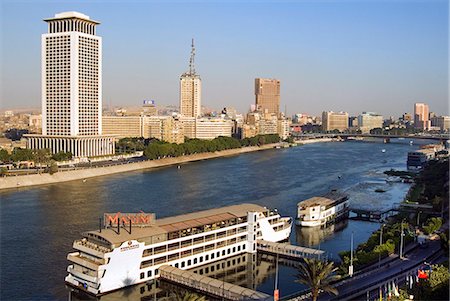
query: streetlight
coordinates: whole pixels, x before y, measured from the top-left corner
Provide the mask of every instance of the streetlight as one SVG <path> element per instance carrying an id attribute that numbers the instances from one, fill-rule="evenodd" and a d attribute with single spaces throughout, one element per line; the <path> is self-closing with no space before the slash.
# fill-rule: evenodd
<path id="1" fill-rule="evenodd" d="M 278 281 L 278 252 L 276 255 L 276 269 L 275 280 L 274 297 L 274 301 L 278 301 L 279 299 Z"/>
<path id="2" fill-rule="evenodd" d="M 354 232 L 352 230 L 351 237 L 351 254 L 349 270 L 349 276 L 352 277 L 353 273 L 353 236 Z"/>
<path id="3" fill-rule="evenodd" d="M 403 228 L 403 219 L 401 222 L 401 233 L 400 237 L 401 235 L 400 243 L 399 258 L 402 259 L 403 259 L 402 252 L 403 254 L 403 235 L 404 237 Z"/>
<path id="4" fill-rule="evenodd" d="M 382 237 L 383 233 L 383 227 L 386 225 L 384 224 L 383 223 L 380 229 L 380 243 L 379 241 L 380 248 L 379 253 L 378 268 L 380 267 L 381 261 L 381 246 L 383 243 Z"/>

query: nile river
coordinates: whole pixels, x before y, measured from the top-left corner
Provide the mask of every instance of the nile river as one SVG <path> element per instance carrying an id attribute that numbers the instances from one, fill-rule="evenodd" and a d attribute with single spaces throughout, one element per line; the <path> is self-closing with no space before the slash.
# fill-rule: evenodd
<path id="1" fill-rule="evenodd" d="M 251 202 L 278 209 L 282 216 L 295 216 L 297 203 L 301 200 L 322 194 L 335 188 L 347 191 L 350 197 L 352 207 L 381 209 L 388 208 L 402 200 L 409 186 L 403 183 L 387 184 L 383 172 L 390 168 L 405 170 L 407 152 L 417 148 L 417 139 L 412 147 L 406 140 L 394 140 L 392 144 L 352 142 L 312 144 L 293 148 L 273 150 L 186 164 L 179 169 L 174 166 L 155 170 L 141 171 L 71 182 L 0 192 L 1 236 L 1 285 L 0 300 L 68 300 L 69 292 L 64 283 L 68 263 L 66 259 L 67 253 L 72 252 L 72 241 L 79 238 L 82 231 L 97 229 L 98 219 L 104 212 L 156 212 L 157 218 L 238 203 Z M 323 230 L 293 228 L 291 238 L 293 244 L 312 246 L 328 251 L 333 258 L 338 258 L 338 251 L 350 249 L 350 233 L 354 232 L 355 245 L 365 240 L 380 224 L 351 220 Z M 212 276 L 269 293 L 273 290 L 275 267 L 271 256 L 259 256 L 255 259 L 235 258 L 223 272 Z M 279 271 L 281 296 L 293 293 L 304 288 L 293 281 L 296 271 L 290 264 L 281 262 Z M 155 290 L 141 286 L 119 292 L 101 299 L 140 300 L 144 295 L 150 299 Z M 382 188 L 386 193 L 374 193 L 375 188 Z M 77 296 L 70 296 L 74 301 Z"/>

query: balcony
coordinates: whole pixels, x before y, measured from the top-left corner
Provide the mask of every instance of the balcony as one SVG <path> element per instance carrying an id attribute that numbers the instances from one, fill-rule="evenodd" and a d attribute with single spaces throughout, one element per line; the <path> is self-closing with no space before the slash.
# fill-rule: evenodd
<path id="1" fill-rule="evenodd" d="M 104 264 L 106 262 L 102 259 L 95 261 L 93 260 L 85 257 L 81 257 L 79 252 L 75 252 L 73 253 L 69 253 L 67 257 L 68 260 L 81 266 L 88 268 L 92 270 L 98 270 L 100 265 Z"/>
<path id="2" fill-rule="evenodd" d="M 75 277 L 80 279 L 83 280 L 88 281 L 93 283 L 97 283 L 98 278 L 87 273 L 79 270 L 76 270 L 73 265 L 71 265 L 67 268 L 67 272 L 68 272 Z"/>

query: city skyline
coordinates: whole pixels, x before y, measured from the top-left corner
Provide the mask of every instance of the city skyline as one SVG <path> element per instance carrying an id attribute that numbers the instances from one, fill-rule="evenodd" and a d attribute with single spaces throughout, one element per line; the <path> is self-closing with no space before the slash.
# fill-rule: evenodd
<path id="1" fill-rule="evenodd" d="M 29 36 L 45 29 L 45 24 L 38 23 L 46 16 L 62 11 L 78 11 L 102 20 L 99 32 L 105 39 L 103 73 L 104 77 L 103 104 L 131 106 L 140 104 L 143 99 L 155 99 L 158 105 L 177 105 L 179 76 L 185 69 L 187 58 L 186 45 L 193 36 L 197 45 L 197 65 L 203 81 L 203 105 L 217 109 L 224 107 L 235 107 L 243 113 L 254 103 L 253 80 L 258 77 L 277 78 L 284 82 L 281 96 L 281 109 L 287 106 L 288 115 L 303 112 L 318 115 L 324 110 L 347 111 L 352 115 L 365 111 L 373 111 L 386 116 L 398 116 L 405 112 L 411 112 L 415 102 L 429 103 L 430 110 L 440 115 L 448 115 L 447 35 L 448 5 L 445 1 L 377 3 L 371 1 L 314 3 L 303 1 L 293 3 L 258 3 L 258 7 L 253 7 L 254 2 L 239 4 L 174 3 L 144 2 L 132 3 L 126 11 L 118 9 L 118 3 L 110 2 L 107 10 L 103 3 L 76 4 L 44 3 L 2 3 L 2 28 L 14 28 L 14 31 L 4 31 L 2 47 L 4 66 L 2 80 L 3 91 L 1 109 L 20 107 L 38 107 L 40 102 L 39 40 Z M 171 18 L 184 12 L 192 19 L 192 26 L 176 26 L 183 21 Z M 276 17 L 269 20 L 259 20 L 258 13 L 267 17 L 272 12 Z M 263 39 L 256 38 L 259 29 Z"/>

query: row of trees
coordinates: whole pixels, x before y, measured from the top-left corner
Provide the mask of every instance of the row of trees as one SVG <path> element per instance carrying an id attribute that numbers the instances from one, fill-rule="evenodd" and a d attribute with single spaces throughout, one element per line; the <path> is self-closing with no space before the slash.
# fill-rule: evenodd
<path id="1" fill-rule="evenodd" d="M 404 244 L 406 245 L 414 240 L 414 233 L 410 229 L 410 225 L 406 222 L 399 222 L 385 225 L 381 229 L 373 233 L 366 242 L 359 245 L 353 254 L 353 264 L 355 269 L 360 269 L 365 266 L 375 263 L 381 258 L 387 257 L 395 252 L 398 252 L 400 244 L 400 235 L 402 226 L 401 223 L 403 223 L 403 230 L 407 233 L 404 237 Z M 339 253 L 342 263 L 339 270 L 340 274 L 347 274 L 350 263 L 350 251 L 344 251 Z M 381 230 L 383 242 L 380 246 L 380 240 Z"/>
<path id="2" fill-rule="evenodd" d="M 240 140 L 230 137 L 218 137 L 212 140 L 188 139 L 183 144 L 177 144 L 158 141 L 154 141 L 147 146 L 144 151 L 144 155 L 150 160 L 166 157 L 180 157 L 178 156 L 200 153 L 220 151 L 230 149 L 234 149 L 249 146 L 257 146 L 279 142 L 280 138 L 277 134 L 272 134 L 268 135 L 260 135 L 253 137 Z"/>
<path id="3" fill-rule="evenodd" d="M 10 155 L 5 149 L 0 149 L 0 161 L 4 163 L 18 162 L 23 161 L 34 161 L 35 163 L 48 164 L 51 160 L 60 161 L 64 161 L 72 159 L 72 154 L 69 152 L 61 152 L 52 155 L 49 149 L 39 149 L 35 150 L 19 148 L 14 148 Z"/>

